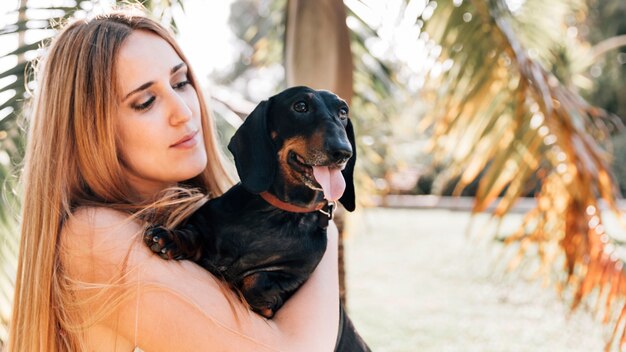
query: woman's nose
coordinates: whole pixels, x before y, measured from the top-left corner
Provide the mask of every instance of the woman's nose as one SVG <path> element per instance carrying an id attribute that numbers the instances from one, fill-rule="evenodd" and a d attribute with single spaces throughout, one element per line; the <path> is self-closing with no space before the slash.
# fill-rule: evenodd
<path id="1" fill-rule="evenodd" d="M 179 94 L 175 91 L 173 91 L 170 97 L 169 102 L 169 116 L 170 124 L 175 125 L 187 122 L 192 116 L 192 112 L 184 97 Z"/>

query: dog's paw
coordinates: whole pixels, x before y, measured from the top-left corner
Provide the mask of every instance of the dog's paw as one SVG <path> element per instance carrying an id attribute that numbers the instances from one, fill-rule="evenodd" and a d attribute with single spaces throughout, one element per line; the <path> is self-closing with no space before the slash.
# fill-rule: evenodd
<path id="1" fill-rule="evenodd" d="M 269 307 L 265 307 L 263 308 L 254 308 L 253 311 L 267 319 L 272 319 L 275 313 L 275 311 L 273 308 Z"/>
<path id="2" fill-rule="evenodd" d="M 149 247 L 151 251 L 157 254 L 162 258 L 168 260 L 177 259 L 177 247 L 173 240 L 172 233 L 164 227 L 155 225 L 147 228 L 144 233 L 143 239 L 145 244 Z"/>
<path id="3" fill-rule="evenodd" d="M 276 273 L 265 272 L 258 272 L 247 276 L 241 280 L 240 289 L 242 294 L 252 311 L 268 319 L 272 319 L 276 312 L 281 308 L 284 303 L 284 297 L 288 294 L 282 288 L 279 282 L 274 280 L 276 279 Z"/>

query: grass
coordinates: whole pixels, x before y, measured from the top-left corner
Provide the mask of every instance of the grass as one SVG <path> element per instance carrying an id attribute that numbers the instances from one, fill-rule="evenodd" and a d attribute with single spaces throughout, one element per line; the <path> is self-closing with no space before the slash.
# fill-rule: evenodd
<path id="1" fill-rule="evenodd" d="M 543 287 L 541 281 L 524 273 L 530 270 L 511 272 L 506 271 L 508 247 L 503 249 L 501 244 L 490 239 L 494 232 L 487 215 L 480 215 L 474 220 L 470 237 L 466 233 L 470 219 L 468 212 L 440 210 L 410 210 L 377 208 L 360 211 L 348 219 L 351 236 L 346 240 L 345 247 L 347 277 L 348 311 L 358 330 L 374 351 L 560 351 L 602 351 L 607 331 L 589 311 L 581 310 L 570 312 L 569 307 L 559 299 L 555 290 L 549 287 Z M 521 220 L 521 215 L 511 214 L 503 225 L 503 232 L 515 229 Z"/>

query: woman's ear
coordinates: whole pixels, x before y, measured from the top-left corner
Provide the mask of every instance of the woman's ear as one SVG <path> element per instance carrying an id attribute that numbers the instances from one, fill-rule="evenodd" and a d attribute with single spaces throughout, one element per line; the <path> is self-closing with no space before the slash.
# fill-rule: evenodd
<path id="1" fill-rule="evenodd" d="M 351 211 L 355 211 L 355 190 L 353 177 L 355 164 L 357 155 L 357 148 L 356 148 L 354 132 L 350 119 L 348 119 L 346 129 L 346 133 L 350 143 L 353 151 L 353 155 L 348 161 L 342 173 L 346 183 L 346 187 L 344 192 L 339 201 L 345 208 L 346 210 Z"/>
<path id="2" fill-rule="evenodd" d="M 268 101 L 262 101 L 245 120 L 229 142 L 228 148 L 234 156 L 236 168 L 244 188 L 252 193 L 258 194 L 267 190 L 273 183 L 277 166 L 276 156 L 276 152 L 268 131 L 267 123 Z"/>

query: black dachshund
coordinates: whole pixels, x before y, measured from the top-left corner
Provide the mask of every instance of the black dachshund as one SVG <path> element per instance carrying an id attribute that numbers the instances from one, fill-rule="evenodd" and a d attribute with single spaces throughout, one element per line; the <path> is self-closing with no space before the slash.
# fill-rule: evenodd
<path id="1" fill-rule="evenodd" d="M 326 249 L 327 242 L 326 229 L 337 199 L 349 212 L 355 209 L 353 174 L 356 157 L 354 134 L 347 104 L 332 92 L 294 86 L 260 103 L 248 117 L 232 138 L 228 147 L 234 156 L 236 166 L 241 182 L 219 197 L 210 200 L 199 209 L 181 226 L 171 231 L 159 226 L 152 227 L 146 230 L 144 241 L 152 250 L 167 259 L 191 259 L 230 284 L 245 300 L 253 311 L 269 319 L 307 279 L 319 263 Z M 340 332 L 337 349 L 355 351 L 370 350 L 357 334 L 342 308 Z"/>

